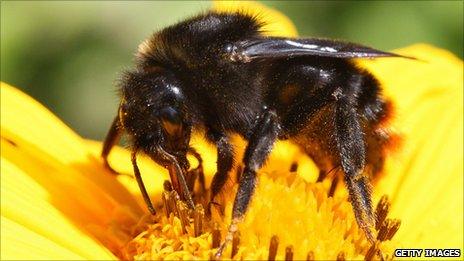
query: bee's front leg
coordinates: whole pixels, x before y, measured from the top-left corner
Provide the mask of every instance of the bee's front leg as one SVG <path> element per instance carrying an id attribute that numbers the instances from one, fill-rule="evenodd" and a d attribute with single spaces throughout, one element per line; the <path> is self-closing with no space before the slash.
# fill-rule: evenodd
<path id="1" fill-rule="evenodd" d="M 132 153 L 131 160 L 133 166 L 134 172 L 135 177 L 144 200 L 146 204 L 148 209 L 152 215 L 155 215 L 156 213 L 155 209 L 148 194 L 142 179 L 137 163 L 137 148 L 135 148 Z"/>
<path id="2" fill-rule="evenodd" d="M 232 220 L 231 224 L 228 229 L 228 232 L 224 241 L 219 248 L 215 256 L 217 260 L 220 258 L 228 243 L 232 241 L 234 233 L 238 230 L 238 224 L 242 219 L 249 205 L 255 187 L 256 179 L 256 172 L 261 168 L 271 151 L 275 142 L 279 136 L 280 128 L 278 117 L 274 111 L 267 110 L 263 113 L 254 129 L 245 152 L 244 161 L 245 169 L 240 179 L 239 186 L 235 199 L 233 207 Z"/>
<path id="3" fill-rule="evenodd" d="M 102 160 L 103 158 L 104 165 L 111 173 L 116 175 L 120 173 L 116 172 L 110 165 L 108 161 L 108 156 L 111 150 L 119 141 L 121 137 L 122 131 L 121 127 L 119 123 L 119 118 L 120 117 L 116 116 L 112 123 L 112 124 L 103 144 L 103 146 L 101 154 Z"/>
<path id="4" fill-rule="evenodd" d="M 164 166 L 168 169 L 170 176 L 172 184 L 181 197 L 185 200 L 187 204 L 190 209 L 195 209 L 195 207 L 183 170 L 175 156 L 172 155 L 166 151 L 160 146 L 154 146 L 153 151 L 148 153 L 151 158 L 156 162 Z"/>

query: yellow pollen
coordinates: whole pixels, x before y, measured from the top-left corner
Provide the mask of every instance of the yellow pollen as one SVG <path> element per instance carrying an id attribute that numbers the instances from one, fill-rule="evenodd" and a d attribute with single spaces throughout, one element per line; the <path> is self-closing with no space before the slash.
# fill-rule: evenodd
<path id="1" fill-rule="evenodd" d="M 332 182 L 326 179 L 321 182 L 307 182 L 294 172 L 270 173 L 262 172 L 251 204 L 245 218 L 238 226 L 238 230 L 222 255 L 222 259 L 281 260 L 319 260 L 386 259 L 391 258 L 395 243 L 390 240 L 399 228 L 400 221 L 387 218 L 390 203 L 385 195 L 376 207 L 377 223 L 377 240 L 374 246 L 370 244 L 356 222 L 344 188 L 340 186 L 333 192 Z M 212 259 L 217 249 L 224 239 L 230 220 L 231 208 L 237 185 L 229 185 L 219 200 L 212 207 L 211 216 L 205 215 L 207 205 L 207 195 L 195 191 L 194 198 L 197 204 L 195 210 L 189 210 L 179 197 L 175 191 L 164 191 L 162 199 L 162 203 L 158 203 L 157 213 L 152 222 L 144 222 L 144 231 L 137 235 L 124 247 L 122 256 L 124 259 L 151 260 Z M 170 189 L 168 185 L 164 187 Z"/>

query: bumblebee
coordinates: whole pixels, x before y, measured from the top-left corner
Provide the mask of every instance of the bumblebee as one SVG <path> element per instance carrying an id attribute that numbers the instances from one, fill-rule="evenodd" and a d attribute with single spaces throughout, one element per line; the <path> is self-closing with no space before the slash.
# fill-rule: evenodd
<path id="1" fill-rule="evenodd" d="M 335 167 L 341 170 L 357 222 L 370 241 L 375 241 L 372 229 L 375 220 L 372 205 L 369 175 L 374 175 L 382 170 L 388 145 L 392 138 L 382 127 L 391 112 L 390 103 L 382 97 L 380 84 L 373 75 L 355 65 L 352 58 L 404 57 L 399 55 L 348 42 L 314 38 L 288 38 L 263 36 L 262 25 L 255 16 L 242 13 L 226 13 L 208 12 L 171 26 L 153 34 L 140 45 L 137 52 L 135 69 L 124 72 L 120 84 L 121 101 L 118 114 L 115 118 L 103 146 L 102 156 L 108 167 L 107 156 L 123 132 L 127 134 L 131 144 L 134 173 L 150 212 L 155 212 L 142 181 L 136 160 L 137 153 L 144 153 L 156 162 L 168 169 L 173 186 L 190 207 L 194 208 L 185 176 L 189 166 L 186 155 L 194 152 L 189 143 L 192 131 L 203 130 L 207 140 L 217 147 L 217 171 L 213 178 L 211 186 L 211 201 L 221 191 L 231 171 L 234 160 L 234 147 L 230 140 L 230 134 L 239 134 L 248 142 L 242 162 L 244 166 L 233 207 L 232 221 L 228 235 L 218 251 L 219 256 L 246 212 L 255 187 L 257 171 L 263 166 L 277 140 L 292 140 L 318 165 L 322 177 Z"/>

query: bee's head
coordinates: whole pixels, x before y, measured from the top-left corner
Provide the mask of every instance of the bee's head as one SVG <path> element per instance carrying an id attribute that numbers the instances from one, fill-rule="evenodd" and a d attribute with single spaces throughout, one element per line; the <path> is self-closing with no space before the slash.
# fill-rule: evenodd
<path id="1" fill-rule="evenodd" d="M 184 94 L 181 88 L 181 84 L 172 73 L 162 69 L 159 69 L 149 72 L 144 71 L 128 72 L 124 74 L 121 84 L 121 101 L 119 109 L 119 117 L 121 125 L 129 136 L 134 146 L 148 154 L 152 153 L 155 146 L 160 146 L 166 151 L 177 158 L 182 167 L 188 169 L 188 163 L 186 156 L 189 147 L 189 143 L 192 124 L 186 108 Z"/>

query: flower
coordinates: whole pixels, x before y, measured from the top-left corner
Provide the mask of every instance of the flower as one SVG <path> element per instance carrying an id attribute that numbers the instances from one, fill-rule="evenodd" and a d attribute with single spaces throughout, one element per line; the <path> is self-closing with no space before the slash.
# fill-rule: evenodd
<path id="1" fill-rule="evenodd" d="M 420 61 L 395 58 L 359 61 L 360 66 L 365 67 L 379 78 L 385 90 L 385 96 L 393 100 L 396 106 L 396 113 L 391 126 L 403 134 L 403 148 L 387 160 L 384 175 L 377 180 L 374 189 L 374 202 L 387 209 L 388 203 L 379 199 L 385 194 L 390 198 L 388 216 L 401 220 L 401 227 L 391 240 L 384 240 L 372 248 L 357 227 L 344 187 L 339 185 L 332 198 L 327 195 L 331 185 L 330 179 L 316 184 L 317 170 L 313 163 L 289 142 L 278 142 L 267 164 L 260 172 L 259 184 L 246 217 L 240 226 L 239 242 L 223 255 L 228 258 L 234 251 L 234 258 L 263 259 L 277 246 L 276 259 L 282 259 L 291 254 L 297 259 L 311 258 L 322 259 L 361 259 L 367 256 L 373 258 L 381 254 L 391 256 L 394 248 L 460 248 L 462 253 L 463 239 L 463 155 L 462 151 L 463 137 L 463 62 L 446 51 L 425 44 L 420 44 L 397 50 L 397 53 L 417 57 Z M 104 168 L 99 156 L 102 143 L 82 139 L 39 103 L 13 87 L 2 82 L 1 92 L 1 259 L 145 259 L 208 258 L 214 252 L 211 248 L 230 220 L 232 192 L 223 195 L 225 218 L 213 211 L 212 221 L 202 217 L 201 211 L 195 212 L 197 224 L 190 224 L 183 206 L 173 198 L 175 194 L 163 192 L 163 181 L 169 178 L 167 171 L 146 158 L 140 158 L 139 165 L 151 197 L 157 201 L 158 216 L 149 216 L 134 180 L 126 176 L 113 176 Z M 267 27 L 270 34 L 295 35 L 296 31 L 290 21 L 275 10 L 266 9 L 258 3 L 248 3 L 248 7 L 264 10 L 278 23 Z M 215 170 L 215 149 L 196 136 L 192 143 L 201 152 L 208 185 Z M 112 166 L 122 173 L 131 173 L 130 154 L 124 148 L 116 147 L 110 156 Z M 161 208 L 164 198 L 171 211 L 178 213 L 166 215 Z M 219 10 L 234 9 L 227 2 L 215 7 Z M 385 227 L 396 223 L 390 218 Z M 230 190 L 235 189 L 231 181 Z"/>

